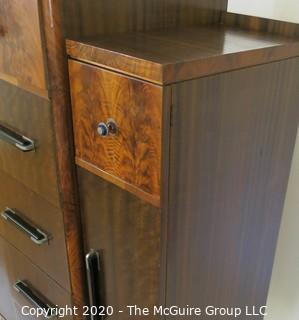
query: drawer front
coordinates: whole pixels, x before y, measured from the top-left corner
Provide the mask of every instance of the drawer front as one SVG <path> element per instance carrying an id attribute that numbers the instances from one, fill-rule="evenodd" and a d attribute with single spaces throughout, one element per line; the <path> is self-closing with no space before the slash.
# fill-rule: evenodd
<path id="1" fill-rule="evenodd" d="M 70 290 L 66 249 L 65 244 L 63 220 L 61 212 L 57 209 L 15 180 L 4 173 L 0 172 L 0 212 L 4 214 L 0 218 L 0 233 L 3 237 L 27 256 L 37 265 L 62 286 L 68 290 Z M 37 234 L 40 238 L 36 237 Z"/>
<path id="2" fill-rule="evenodd" d="M 59 196 L 57 188 L 56 166 L 54 142 L 50 104 L 48 100 L 41 98 L 4 82 L 0 80 L 0 121 L 1 127 L 8 128 L 11 132 L 26 136 L 35 141 L 35 150 L 30 152 L 24 152 L 3 138 L 2 130 L 0 128 L 0 170 L 6 172 L 55 205 L 59 205 Z"/>
<path id="3" fill-rule="evenodd" d="M 14 285 L 19 281 L 23 281 L 34 294 L 35 296 L 40 298 L 43 302 L 51 305 L 52 306 L 58 305 L 60 307 L 71 306 L 71 299 L 69 293 L 63 289 L 55 282 L 51 279 L 37 267 L 30 262 L 23 254 L 8 243 L 0 236 L 0 308 L 0 312 L 7 320 L 16 319 L 29 319 L 25 316 L 22 316 L 21 310 L 23 306 L 34 306 L 21 292 L 17 292 L 14 288 Z M 70 319 L 70 317 L 66 317 L 63 319 Z M 30 319 L 37 319 L 35 317 L 29 318 Z"/>
<path id="4" fill-rule="evenodd" d="M 75 141 L 77 164 L 78 164 L 142 198 L 155 204 L 159 203 L 160 194 L 161 148 L 161 131 L 162 123 L 163 91 L 161 87 L 133 79 L 92 66 L 70 60 L 69 64 L 74 124 Z M 111 118 L 118 128 L 110 128 L 110 134 L 103 136 L 105 129 L 104 125 L 108 123 Z M 98 132 L 100 122 L 104 131 Z"/>
<path id="5" fill-rule="evenodd" d="M 45 68 L 40 25 L 39 0 L 0 0 L 0 78 L 7 80 L 15 84 L 35 89 L 39 92 L 46 92 Z"/>
<path id="6" fill-rule="evenodd" d="M 160 239 L 161 219 L 160 209 L 145 203 L 129 193 L 102 179 L 80 168 L 78 174 L 79 180 L 80 198 L 85 246 L 85 254 L 91 253 L 91 249 L 97 250 L 100 256 L 101 272 L 91 277 L 98 270 L 91 270 L 90 279 L 102 279 L 98 281 L 91 281 L 96 295 L 102 299 L 95 299 L 96 303 L 100 304 L 104 302 L 118 310 L 124 310 L 122 314 L 117 313 L 108 318 L 121 320 L 130 318 L 127 311 L 126 305 L 136 305 L 151 308 L 155 305 L 160 305 L 160 262 L 161 243 Z"/>

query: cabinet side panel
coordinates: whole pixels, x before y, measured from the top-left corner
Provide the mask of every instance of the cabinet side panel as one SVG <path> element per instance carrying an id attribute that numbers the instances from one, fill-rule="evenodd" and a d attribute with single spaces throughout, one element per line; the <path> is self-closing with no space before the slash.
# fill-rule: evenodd
<path id="1" fill-rule="evenodd" d="M 275 250 L 298 124 L 299 78 L 299 58 L 284 61 L 205 78 L 179 84 L 174 87 L 173 124 L 171 140 L 170 194 L 168 252 L 167 305 L 198 306 L 203 308 L 207 305 L 228 306 L 265 305 L 271 274 Z M 212 318 L 204 315 L 204 319 Z"/>

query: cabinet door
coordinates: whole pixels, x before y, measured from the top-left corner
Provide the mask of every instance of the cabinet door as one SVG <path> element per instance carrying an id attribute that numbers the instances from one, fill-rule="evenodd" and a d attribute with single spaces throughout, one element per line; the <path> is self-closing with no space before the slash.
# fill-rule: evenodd
<path id="1" fill-rule="evenodd" d="M 111 182 L 158 206 L 160 205 L 160 190 L 162 127 L 162 118 L 164 91 L 161 87 L 96 67 L 70 60 L 69 63 L 71 86 L 76 157 L 77 164 Z M 112 119 L 116 127 L 114 132 L 109 131 L 109 124 Z"/>
<path id="2" fill-rule="evenodd" d="M 97 283 L 93 283 L 102 303 L 108 306 L 114 306 L 115 314 L 108 319 L 128 319 L 127 305 L 135 305 L 150 307 L 159 303 L 160 261 L 160 213 L 159 209 L 140 200 L 135 196 L 96 176 L 82 169 L 79 169 L 79 182 L 81 199 L 82 216 L 86 255 L 92 249 L 99 250 L 101 271 Z M 125 312 L 118 314 L 118 309 Z"/>
<path id="3" fill-rule="evenodd" d="M 32 89 L 44 94 L 46 90 L 45 70 L 40 23 L 39 0 L 0 0 L 0 78 L 7 80 L 11 83 Z"/>

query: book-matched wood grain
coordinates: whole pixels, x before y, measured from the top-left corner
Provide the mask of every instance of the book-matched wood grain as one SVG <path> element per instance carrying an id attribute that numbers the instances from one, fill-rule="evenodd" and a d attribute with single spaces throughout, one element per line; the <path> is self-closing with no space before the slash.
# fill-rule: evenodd
<path id="1" fill-rule="evenodd" d="M 121 187 L 154 204 L 159 205 L 160 197 L 161 151 L 163 92 L 161 87 L 133 79 L 92 66 L 70 60 L 69 65 L 71 88 L 76 156 L 78 164 L 106 179 L 112 181 Z M 118 131 L 116 135 L 103 137 L 97 133 L 97 127 L 100 122 L 106 123 L 108 119 L 112 119 L 117 123 Z"/>
<path id="2" fill-rule="evenodd" d="M 173 92 L 173 125 L 171 135 L 170 189 L 168 223 L 168 250 L 167 305 L 193 305 L 236 306 L 243 307 L 247 305 L 264 306 L 266 302 L 280 223 L 288 180 L 298 124 L 299 76 L 299 58 L 289 60 L 199 79 L 175 85 Z M 209 319 L 209 315 L 202 318 Z"/>
<path id="3" fill-rule="evenodd" d="M 0 0 L 0 78 L 13 84 L 24 88 L 42 96 L 47 96 L 47 88 L 45 68 L 44 53 L 42 41 L 42 34 L 40 26 L 40 15 L 39 10 L 40 0 Z"/>

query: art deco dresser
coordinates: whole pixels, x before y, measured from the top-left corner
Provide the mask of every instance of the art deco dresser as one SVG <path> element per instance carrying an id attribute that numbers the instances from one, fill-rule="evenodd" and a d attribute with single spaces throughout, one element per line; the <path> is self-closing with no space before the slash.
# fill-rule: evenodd
<path id="1" fill-rule="evenodd" d="M 173 319 L 168 311 L 152 314 L 153 307 L 253 306 L 260 307 L 266 303 L 278 233 L 298 124 L 299 78 L 299 27 L 294 24 L 234 14 L 226 12 L 227 1 L 183 0 L 75 0 L 0 0 L 0 205 L 2 213 L 0 224 L 0 313 L 8 320 L 29 318 L 22 314 L 22 307 L 78 306 L 80 314 L 64 318 L 130 319 L 128 304 L 150 309 L 150 315 L 131 316 L 142 319 Z M 217 318 L 202 314 L 201 319 Z M 262 315 L 245 318 L 262 319 Z"/>

